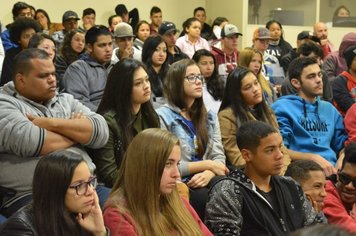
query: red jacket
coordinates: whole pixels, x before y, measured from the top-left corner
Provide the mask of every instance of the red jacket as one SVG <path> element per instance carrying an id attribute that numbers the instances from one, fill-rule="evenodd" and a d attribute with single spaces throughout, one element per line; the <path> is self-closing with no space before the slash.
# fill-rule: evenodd
<path id="1" fill-rule="evenodd" d="M 347 211 L 334 184 L 329 180 L 328 180 L 326 184 L 326 188 L 327 195 L 324 200 L 324 206 L 323 211 L 328 220 L 328 223 L 337 225 L 345 229 L 350 232 L 356 232 L 356 203 L 354 203 L 353 208 L 351 212 L 347 212 Z"/>
<path id="2" fill-rule="evenodd" d="M 112 208 L 108 207 L 109 208 L 106 208 L 103 215 L 104 215 L 104 220 L 106 227 L 110 229 L 110 235 L 113 236 L 136 236 L 137 234 L 134 225 L 134 219 L 128 214 L 119 214 L 116 208 Z M 208 229 L 201 220 L 195 211 L 186 199 L 182 198 L 182 200 L 184 204 L 197 222 L 205 236 L 212 236 L 211 232 Z M 172 235 L 174 235 L 173 232 Z"/>

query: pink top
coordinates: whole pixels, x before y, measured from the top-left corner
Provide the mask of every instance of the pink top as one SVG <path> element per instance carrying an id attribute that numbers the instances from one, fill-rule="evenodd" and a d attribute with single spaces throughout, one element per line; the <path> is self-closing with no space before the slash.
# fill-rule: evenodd
<path id="1" fill-rule="evenodd" d="M 123 236 L 121 235 L 130 236 L 136 236 L 137 234 L 135 230 L 134 223 L 134 219 L 128 214 L 122 214 L 118 213 L 117 209 L 109 207 L 104 210 L 103 216 L 104 214 L 104 220 L 105 224 L 110 230 L 111 236 Z M 181 198 L 184 204 L 197 222 L 199 224 L 200 228 L 205 236 L 212 236 L 212 234 L 207 228 L 201 220 L 195 211 L 189 203 L 185 198 Z"/>
<path id="2" fill-rule="evenodd" d="M 200 49 L 205 49 L 209 51 L 210 51 L 210 47 L 208 42 L 204 38 L 200 37 L 195 44 L 194 44 L 188 40 L 188 36 L 186 35 L 183 36 L 178 38 L 176 42 L 176 46 L 178 46 L 181 50 L 184 53 L 190 57 L 188 58 L 192 58 L 195 52 Z"/>

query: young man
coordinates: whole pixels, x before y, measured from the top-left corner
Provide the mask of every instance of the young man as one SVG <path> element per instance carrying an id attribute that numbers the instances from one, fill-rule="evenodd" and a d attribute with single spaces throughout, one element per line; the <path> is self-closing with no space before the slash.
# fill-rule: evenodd
<path id="1" fill-rule="evenodd" d="M 176 43 L 176 36 L 177 32 L 178 32 L 174 23 L 172 22 L 164 21 L 160 26 L 158 30 L 158 32 L 162 37 L 166 43 L 167 45 L 167 58 L 168 64 L 171 64 L 182 59 L 189 58 L 186 54 L 185 54 L 175 45 Z"/>
<path id="2" fill-rule="evenodd" d="M 81 30 L 84 32 L 85 32 L 93 26 L 95 25 L 96 15 L 96 13 L 94 9 L 91 8 L 87 8 L 83 10 L 82 19 L 83 25 L 80 27 L 78 28 Z"/>
<path id="3" fill-rule="evenodd" d="M 127 23 L 130 24 L 133 29 L 134 29 L 139 21 L 139 13 L 137 8 L 132 9 L 130 12 L 129 12 L 124 4 L 118 4 L 115 8 L 115 13 L 122 18 L 122 21 Z"/>
<path id="4" fill-rule="evenodd" d="M 63 30 L 57 31 L 53 33 L 52 37 L 55 41 L 56 43 L 56 47 L 58 50 L 61 46 L 63 42 L 65 34 L 70 31 L 78 28 L 78 20 L 80 20 L 80 19 L 77 14 L 73 11 L 67 11 L 63 14 L 62 19 L 62 24 L 64 28 Z"/>
<path id="5" fill-rule="evenodd" d="M 7 189 L 4 200 L 12 199 L 2 210 L 6 211 L 7 217 L 31 201 L 32 178 L 36 164 L 41 156 L 54 151 L 69 148 L 74 149 L 82 154 L 93 172 L 96 167 L 84 150 L 83 145 L 93 148 L 99 148 L 106 144 L 109 134 L 108 128 L 105 119 L 101 116 L 91 111 L 68 94 L 57 92 L 54 63 L 44 50 L 31 48 L 23 51 L 18 54 L 13 65 L 13 81 L 4 85 L 0 92 L 0 128 L 1 132 L 0 141 L 0 186 Z"/>
<path id="6" fill-rule="evenodd" d="M 221 32 L 221 49 L 213 46 L 212 49 L 212 53 L 216 60 L 216 65 L 218 69 L 218 74 L 223 77 L 226 78 L 229 73 L 237 66 L 238 57 L 239 53 L 237 49 L 238 45 L 239 36 L 243 36 L 235 25 L 230 24 L 226 24 L 223 28 Z"/>
<path id="7" fill-rule="evenodd" d="M 150 11 L 150 18 L 151 22 L 150 27 L 150 35 L 153 35 L 158 34 L 158 29 L 162 22 L 162 12 L 160 8 L 156 6 L 153 6 Z"/>
<path id="8" fill-rule="evenodd" d="M 133 33 L 132 27 L 128 24 L 124 22 L 119 22 L 115 28 L 114 33 L 115 41 L 117 48 L 114 49 L 112 56 L 112 63 L 115 64 L 119 61 L 124 59 L 125 58 L 133 58 L 137 60 L 141 61 L 141 51 L 138 50 L 133 47 L 134 34 Z"/>
<path id="9" fill-rule="evenodd" d="M 330 179 L 326 184 L 326 189 L 327 195 L 324 201 L 324 206 L 323 210 L 330 224 L 335 224 L 349 231 L 349 232 L 356 233 L 356 142 L 351 142 L 345 149 L 345 156 L 342 163 L 342 166 L 337 175 L 333 175 Z"/>
<path id="10" fill-rule="evenodd" d="M 323 50 L 323 59 L 333 51 L 334 51 L 334 47 L 333 45 L 328 38 L 328 29 L 325 23 L 323 22 L 318 22 L 314 24 L 313 28 L 314 32 L 312 33 L 318 38 L 319 38 L 321 46 Z"/>
<path id="11" fill-rule="evenodd" d="M 319 212 L 323 209 L 324 203 L 324 199 L 326 196 L 325 186 L 326 182 L 326 178 L 323 169 L 320 165 L 313 161 L 309 160 L 296 160 L 291 163 L 288 167 L 285 173 L 285 176 L 289 176 L 299 183 L 303 190 L 307 198 L 311 203 L 314 209 Z"/>
<path id="12" fill-rule="evenodd" d="M 206 20 L 206 13 L 204 8 L 202 7 L 196 7 L 193 12 L 193 16 L 199 20 L 202 26 L 200 35 L 201 37 L 207 39 L 205 40 L 210 40 L 212 36 L 213 32 L 211 27 L 210 26 L 210 25 L 205 22 Z"/>
<path id="13" fill-rule="evenodd" d="M 278 131 L 272 126 L 264 122 L 258 121 L 251 121 L 242 125 L 239 129 L 236 137 L 238 146 L 242 155 L 246 162 L 246 166 L 244 171 L 237 169 L 231 172 L 228 177 L 221 180 L 214 185 L 210 192 L 210 198 L 207 204 L 206 209 L 205 223 L 214 235 L 247 235 L 251 236 L 270 235 L 287 235 L 291 232 L 303 227 L 323 222 L 325 219 L 314 210 L 298 184 L 290 178 L 278 176 L 283 166 L 283 155 L 281 151 L 282 143 L 282 138 Z"/>
<path id="14" fill-rule="evenodd" d="M 291 84 L 296 88 L 298 94 L 283 96 L 271 105 L 276 115 L 276 116 L 285 145 L 288 149 L 293 160 L 300 159 L 307 159 L 315 161 L 324 169 L 326 176 L 336 173 L 336 169 L 341 165 L 342 148 L 347 137 L 344 127 L 342 117 L 336 109 L 331 103 L 320 100 L 319 96 L 323 93 L 322 73 L 319 65 L 316 59 L 312 57 L 300 57 L 292 61 L 289 67 L 288 73 Z"/>
<path id="15" fill-rule="evenodd" d="M 77 99 L 93 111 L 96 111 L 102 97 L 106 83 L 107 76 L 111 68 L 112 46 L 112 39 L 110 31 L 105 26 L 99 25 L 101 26 L 94 26 L 88 30 L 85 36 L 85 40 L 87 47 L 88 54 L 71 64 L 67 69 L 63 77 L 62 86 L 66 92 L 70 93 Z"/>

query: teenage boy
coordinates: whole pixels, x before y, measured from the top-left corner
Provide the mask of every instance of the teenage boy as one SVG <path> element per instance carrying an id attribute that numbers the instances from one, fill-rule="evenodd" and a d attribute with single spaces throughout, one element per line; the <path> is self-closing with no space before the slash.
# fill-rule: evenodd
<path id="1" fill-rule="evenodd" d="M 106 83 L 107 76 L 111 68 L 111 60 L 113 48 L 112 47 L 112 39 L 111 34 L 107 27 L 100 25 L 94 26 L 88 30 L 85 36 L 85 40 L 87 47 L 88 54 L 86 54 L 80 59 L 72 63 L 67 69 L 63 77 L 62 86 L 66 92 L 71 94 L 82 103 L 88 107 L 93 111 L 96 111 L 102 97 Z"/>
<path id="2" fill-rule="evenodd" d="M 206 207 L 205 223 L 214 235 L 247 235 L 251 236 L 270 235 L 287 235 L 291 232 L 303 227 L 311 225 L 325 221 L 322 215 L 317 214 L 305 196 L 300 186 L 293 180 L 289 177 L 284 177 L 278 176 L 283 166 L 283 155 L 281 150 L 282 144 L 282 138 L 278 131 L 272 126 L 264 122 L 258 121 L 251 121 L 242 125 L 239 129 L 236 137 L 238 146 L 242 155 L 246 162 L 246 166 L 244 171 L 237 169 L 231 172 L 228 177 L 217 182 L 212 188 L 210 192 L 210 198 Z"/>

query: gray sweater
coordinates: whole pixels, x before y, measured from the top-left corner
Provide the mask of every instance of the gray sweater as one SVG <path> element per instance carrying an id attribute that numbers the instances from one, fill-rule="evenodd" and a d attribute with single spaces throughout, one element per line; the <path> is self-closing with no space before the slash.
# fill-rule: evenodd
<path id="1" fill-rule="evenodd" d="M 58 94 L 43 105 L 30 100 L 20 95 L 15 88 L 13 82 L 9 82 L 0 88 L 0 182 L 0 186 L 15 189 L 18 193 L 31 190 L 32 179 L 35 167 L 39 159 L 40 152 L 44 143 L 46 130 L 35 125 L 27 118 L 26 114 L 30 114 L 43 117 L 64 118 L 69 118 L 72 112 L 77 112 L 82 111 L 92 123 L 93 127 L 93 131 L 91 139 L 85 146 L 93 148 L 99 148 L 105 145 L 108 139 L 108 127 L 104 118 L 100 115 L 93 112 L 70 95 L 65 93 Z M 91 160 L 82 147 L 71 147 L 82 153 L 84 158 L 88 163 L 89 167 L 93 171 L 95 167 Z"/>

